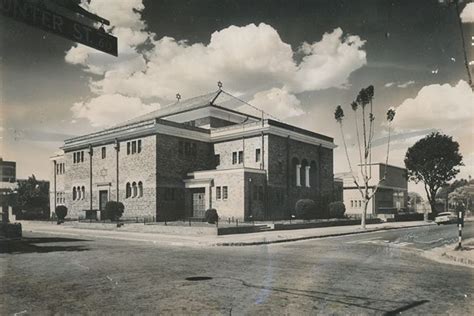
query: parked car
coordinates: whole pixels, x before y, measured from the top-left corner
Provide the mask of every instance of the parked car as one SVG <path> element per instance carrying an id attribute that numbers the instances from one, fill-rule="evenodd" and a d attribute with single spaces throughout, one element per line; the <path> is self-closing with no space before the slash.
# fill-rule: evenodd
<path id="1" fill-rule="evenodd" d="M 435 218 L 435 223 L 439 224 L 438 225 L 442 224 L 457 223 L 458 218 L 456 214 L 452 212 L 441 212 L 443 213 L 439 213 Z"/>

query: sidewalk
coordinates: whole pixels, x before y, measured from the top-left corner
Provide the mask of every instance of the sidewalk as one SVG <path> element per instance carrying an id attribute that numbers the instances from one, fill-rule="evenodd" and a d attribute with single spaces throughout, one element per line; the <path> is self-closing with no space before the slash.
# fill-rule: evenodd
<path id="1" fill-rule="evenodd" d="M 80 228 L 46 222 L 22 221 L 23 232 L 32 232 L 53 234 L 80 237 L 84 238 L 91 237 L 135 241 L 149 242 L 173 246 L 247 246 L 278 243 L 337 236 L 366 233 L 385 230 L 398 229 L 423 226 L 434 225 L 434 223 L 421 221 L 411 222 L 383 223 L 367 225 L 367 230 L 362 230 L 359 225 L 349 226 L 342 226 L 318 228 L 280 231 L 272 231 L 233 235 L 212 236 L 208 235 L 198 236 L 194 236 L 179 234 L 171 234 L 104 230 Z"/>
<path id="2" fill-rule="evenodd" d="M 474 240 L 473 238 L 462 241 L 463 250 L 459 251 L 454 250 L 457 244 L 457 243 L 452 244 L 437 248 L 426 252 L 424 256 L 428 258 L 442 263 L 446 263 L 464 266 L 474 268 Z"/>

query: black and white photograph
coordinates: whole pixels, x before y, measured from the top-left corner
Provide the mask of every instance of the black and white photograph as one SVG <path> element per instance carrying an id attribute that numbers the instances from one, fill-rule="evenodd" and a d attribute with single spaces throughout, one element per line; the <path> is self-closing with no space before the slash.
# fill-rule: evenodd
<path id="1" fill-rule="evenodd" d="M 474 0 L 0 0 L 0 315 L 466 315 L 474 313 Z"/>

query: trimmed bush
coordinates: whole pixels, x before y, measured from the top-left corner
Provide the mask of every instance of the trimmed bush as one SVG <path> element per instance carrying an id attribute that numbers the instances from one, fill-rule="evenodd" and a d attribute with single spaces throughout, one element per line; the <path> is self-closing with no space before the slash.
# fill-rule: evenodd
<path id="1" fill-rule="evenodd" d="M 340 201 L 336 201 L 329 204 L 329 217 L 332 218 L 344 218 L 344 214 L 346 210 L 344 203 Z"/>
<path id="2" fill-rule="evenodd" d="M 124 212 L 124 206 L 122 202 L 112 201 L 108 201 L 106 204 L 105 209 L 106 217 L 112 221 L 118 221 L 123 214 Z"/>
<path id="3" fill-rule="evenodd" d="M 317 209 L 316 204 L 313 200 L 309 199 L 302 199 L 297 201 L 295 207 L 296 217 L 300 219 L 304 219 L 306 220 L 312 218 L 316 218 L 317 213 Z"/>
<path id="4" fill-rule="evenodd" d="M 205 214 L 205 218 L 206 222 L 210 223 L 211 224 L 215 224 L 218 220 L 218 214 L 216 209 L 213 208 L 211 209 L 206 210 Z"/>
<path id="5" fill-rule="evenodd" d="M 60 205 L 55 208 L 55 213 L 58 220 L 58 224 L 62 222 L 64 222 L 64 220 L 67 214 L 67 207 L 63 205 Z"/>

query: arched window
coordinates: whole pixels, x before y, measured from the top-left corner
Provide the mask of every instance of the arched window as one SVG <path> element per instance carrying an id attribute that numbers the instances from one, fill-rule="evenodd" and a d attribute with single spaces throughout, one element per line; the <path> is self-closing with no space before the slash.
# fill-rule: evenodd
<path id="1" fill-rule="evenodd" d="M 291 181 L 290 181 L 293 186 L 300 186 L 300 166 L 299 161 L 297 158 L 293 158 L 292 160 L 290 173 L 290 177 Z"/>
<path id="2" fill-rule="evenodd" d="M 72 196 L 73 194 L 73 200 L 76 200 L 77 198 L 77 196 L 76 187 L 73 187 Z"/>
<path id="3" fill-rule="evenodd" d="M 132 196 L 134 199 L 137 195 L 137 186 L 136 182 L 133 182 L 132 185 Z"/>
<path id="4" fill-rule="evenodd" d="M 81 190 L 82 194 L 81 192 L 81 198 L 84 199 L 85 197 L 85 188 L 86 187 L 82 186 Z"/>
<path id="5" fill-rule="evenodd" d="M 77 192 L 77 199 L 80 200 L 82 199 L 81 194 L 81 190 L 79 186 L 76 188 Z"/>
<path id="6" fill-rule="evenodd" d="M 310 162 L 309 178 L 309 182 L 311 187 L 315 187 L 315 189 L 318 185 L 317 180 L 317 166 L 315 161 L 314 160 Z"/>
<path id="7" fill-rule="evenodd" d="M 129 181 L 126 185 L 126 198 L 129 198 L 131 195 L 131 187 Z"/>
<path id="8" fill-rule="evenodd" d="M 303 159 L 301 163 L 300 170 L 300 185 L 305 187 L 309 187 L 309 181 L 308 183 L 309 177 L 309 169 L 308 163 L 306 159 Z"/>
<path id="9" fill-rule="evenodd" d="M 138 183 L 138 197 L 142 197 L 143 195 L 143 185 L 141 181 L 139 182 Z"/>

